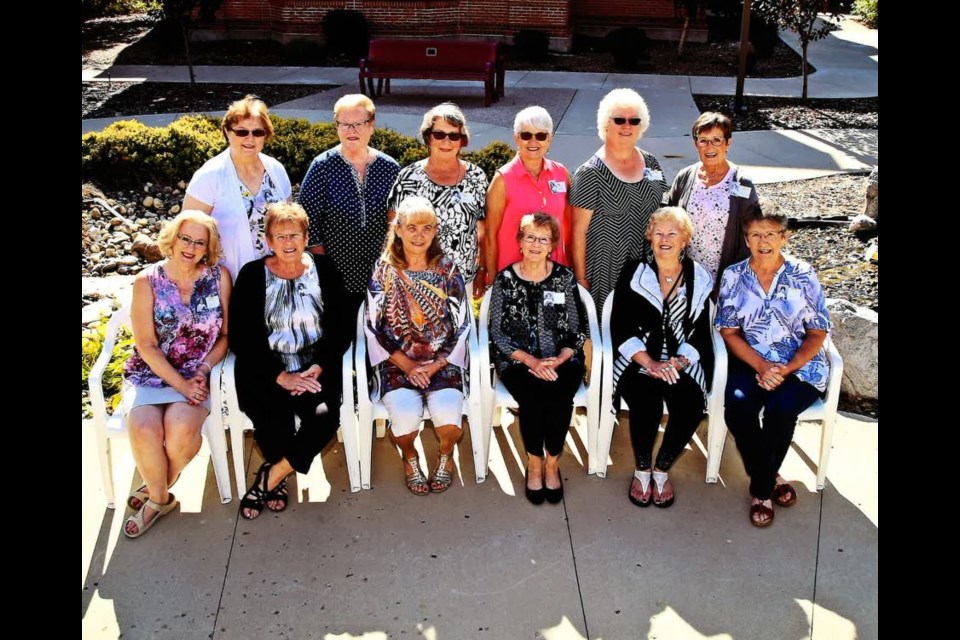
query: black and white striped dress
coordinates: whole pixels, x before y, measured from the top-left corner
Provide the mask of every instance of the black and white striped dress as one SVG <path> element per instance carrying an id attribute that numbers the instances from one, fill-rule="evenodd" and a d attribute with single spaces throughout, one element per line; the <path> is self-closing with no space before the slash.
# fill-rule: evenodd
<path id="1" fill-rule="evenodd" d="M 607 296 L 614 288 L 623 265 L 630 259 L 646 259 L 650 247 L 645 235 L 650 215 L 661 206 L 662 195 L 669 189 L 658 161 L 652 154 L 641 150 L 645 165 L 644 178 L 634 183 L 625 182 L 616 177 L 598 156 L 594 155 L 578 168 L 572 179 L 570 201 L 572 206 L 593 211 L 587 234 L 586 259 L 586 274 L 597 309 L 601 308 Z"/>

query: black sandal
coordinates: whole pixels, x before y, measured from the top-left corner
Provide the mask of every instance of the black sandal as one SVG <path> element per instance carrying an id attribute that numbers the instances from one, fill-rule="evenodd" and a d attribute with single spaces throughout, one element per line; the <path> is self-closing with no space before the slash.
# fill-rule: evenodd
<path id="1" fill-rule="evenodd" d="M 285 476 L 274 489 L 267 491 L 264 502 L 268 509 L 275 513 L 283 512 L 287 507 L 289 499 L 287 485 L 287 479 Z M 271 507 L 270 502 L 280 502 L 282 506 L 276 507 Z M 264 481 L 264 487 L 267 487 L 268 475 Z"/>
<path id="2" fill-rule="evenodd" d="M 241 500 L 239 507 L 239 514 L 245 519 L 252 520 L 258 517 L 263 510 L 265 505 L 265 501 L 271 493 L 266 490 L 270 467 L 269 463 L 264 462 L 257 471 L 255 480 Z M 253 510 L 255 515 L 247 515 L 246 510 Z"/>

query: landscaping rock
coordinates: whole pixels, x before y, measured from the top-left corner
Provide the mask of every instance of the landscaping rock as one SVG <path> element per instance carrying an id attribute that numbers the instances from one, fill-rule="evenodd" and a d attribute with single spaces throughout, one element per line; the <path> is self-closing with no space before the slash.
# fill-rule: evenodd
<path id="1" fill-rule="evenodd" d="M 831 336 L 844 361 L 844 368 L 841 391 L 857 397 L 878 400 L 878 314 L 872 310 L 854 305 L 844 300 L 836 299 L 827 299 L 827 305 L 833 325 Z"/>

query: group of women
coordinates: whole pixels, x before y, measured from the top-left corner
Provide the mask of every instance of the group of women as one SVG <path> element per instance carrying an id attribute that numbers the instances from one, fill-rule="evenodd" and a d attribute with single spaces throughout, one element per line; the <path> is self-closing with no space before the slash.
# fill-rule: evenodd
<path id="1" fill-rule="evenodd" d="M 333 108 L 340 144 L 316 157 L 304 178 L 297 204 L 291 202 L 291 183 L 282 164 L 262 152 L 273 131 L 266 104 L 251 95 L 232 104 L 221 123 L 227 149 L 198 169 L 187 189 L 183 211 L 162 231 L 159 243 L 167 259 L 141 272 L 135 282 L 132 307 L 135 353 L 127 364 L 123 408 L 143 485 L 130 495 L 125 535 L 137 538 L 178 504 L 169 489 L 200 446 L 200 428 L 209 411 L 210 370 L 231 349 L 235 356 L 239 405 L 255 424 L 255 439 L 265 459 L 240 505 L 244 519 L 287 508 L 289 473 L 305 472 L 339 427 L 340 363 L 361 305 L 376 395 L 389 410 L 392 441 L 401 451 L 406 487 L 418 497 L 445 491 L 453 483 L 453 449 L 461 434 L 462 406 L 467 386 L 471 300 L 490 288 L 490 346 L 497 375 L 518 402 L 520 430 L 527 457 L 524 494 L 533 504 L 558 503 L 564 494 L 559 462 L 577 391 L 585 372 L 585 288 L 599 308 L 613 294 L 610 334 L 616 351 L 613 394 L 628 404 L 635 470 L 627 497 L 636 506 L 669 507 L 676 495 L 668 474 L 702 418 L 712 376 L 711 313 L 731 355 L 725 414 L 750 478 L 750 522 L 761 527 L 773 523 L 773 501 L 784 507 L 797 501 L 797 491 L 778 474 L 800 412 L 824 392 L 829 371 L 822 344 L 830 327 L 822 290 L 810 266 L 785 254 L 786 218 L 759 203 L 755 188 L 728 158 L 733 126 L 725 115 L 704 112 L 693 125 L 691 137 L 700 158 L 668 184 L 656 157 L 637 146 L 651 122 L 647 106 L 635 90 L 614 89 L 600 102 L 596 124 L 603 146 L 574 173 L 546 157 L 553 139 L 553 120 L 541 106 L 523 109 L 513 122 L 517 156 L 496 171 L 489 185 L 484 171 L 459 156 L 471 137 L 463 112 L 450 102 L 427 111 L 419 129 L 429 157 L 406 167 L 370 146 L 377 111 L 366 95 L 345 95 Z M 438 458 L 429 477 L 422 469 L 414 443 L 427 408 L 440 441 Z M 670 420 L 655 459 L 653 451 L 664 402 Z"/>

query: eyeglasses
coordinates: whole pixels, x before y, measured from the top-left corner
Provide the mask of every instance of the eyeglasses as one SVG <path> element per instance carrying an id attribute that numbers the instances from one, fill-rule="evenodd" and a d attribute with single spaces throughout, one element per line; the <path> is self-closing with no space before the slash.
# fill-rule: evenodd
<path id="1" fill-rule="evenodd" d="M 358 130 L 365 125 L 369 124 L 370 120 L 365 120 L 351 123 L 335 121 L 337 126 L 340 130 Z"/>
<path id="2" fill-rule="evenodd" d="M 435 130 L 431 130 L 430 133 L 434 140 L 441 141 L 448 137 L 452 142 L 458 142 L 463 138 L 463 134 L 459 132 L 447 132 Z"/>
<path id="3" fill-rule="evenodd" d="M 708 145 L 716 147 L 720 147 L 727 141 L 723 138 L 715 137 L 713 138 L 696 138 L 695 144 L 699 147 L 707 147 Z"/>
<path id="4" fill-rule="evenodd" d="M 628 123 L 632 126 L 636 126 L 640 125 L 642 121 L 640 117 L 632 117 L 628 118 L 624 117 L 611 117 L 610 120 L 612 120 L 615 125 L 621 126 Z"/>
<path id="5" fill-rule="evenodd" d="M 267 133 L 265 129 L 260 128 L 251 130 L 243 129 L 230 129 L 236 137 L 244 138 L 251 134 L 256 138 L 260 138 L 264 137 Z"/>
<path id="6" fill-rule="evenodd" d="M 523 131 L 518 134 L 519 138 L 524 141 L 528 141 L 534 138 L 538 141 L 542 142 L 547 140 L 550 134 L 546 132 L 537 132 L 535 133 L 527 131 Z"/>
<path id="7" fill-rule="evenodd" d="M 275 241 L 279 243 L 286 243 L 287 241 L 296 242 L 300 241 L 304 235 L 303 233 L 292 233 L 290 234 L 275 234 L 272 236 Z"/>
<path id="8" fill-rule="evenodd" d="M 747 234 L 747 238 L 751 241 L 756 242 L 761 240 L 765 241 L 770 242 L 783 235 L 784 231 L 780 231 L 776 232 L 768 232 L 762 234 L 758 232 L 752 232 Z"/>
<path id="9" fill-rule="evenodd" d="M 552 238 L 544 236 L 538 236 L 531 234 L 525 234 L 522 239 L 525 243 L 532 244 L 537 243 L 541 245 L 547 245 L 552 242 Z"/>
<path id="10" fill-rule="evenodd" d="M 205 240 L 194 240 L 188 236 L 178 234 L 177 239 L 185 246 L 191 246 L 197 249 L 204 250 L 208 246 L 208 242 Z"/>

